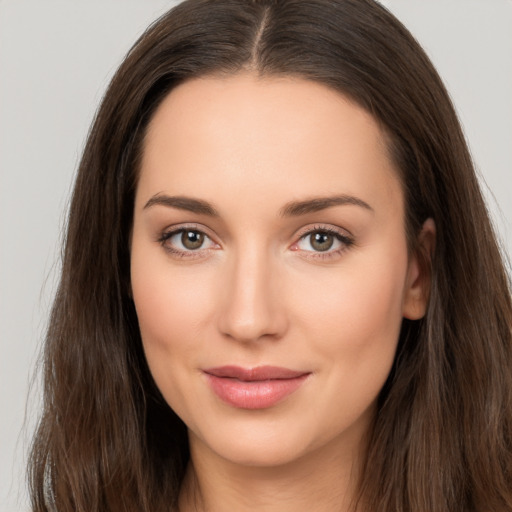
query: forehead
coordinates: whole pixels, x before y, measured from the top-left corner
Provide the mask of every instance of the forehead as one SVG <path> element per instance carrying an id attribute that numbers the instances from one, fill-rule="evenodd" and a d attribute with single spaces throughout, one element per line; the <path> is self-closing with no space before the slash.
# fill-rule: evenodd
<path id="1" fill-rule="evenodd" d="M 196 194 L 215 202 L 214 190 L 236 195 L 248 190 L 270 201 L 275 193 L 285 190 L 289 196 L 348 194 L 400 199 L 401 193 L 396 172 L 389 158 L 384 135 L 378 124 L 371 115 L 341 94 L 321 84 L 298 78 L 258 78 L 248 73 L 226 77 L 209 77 L 191 80 L 175 88 L 162 102 L 150 123 L 146 136 L 138 192 L 145 196 L 172 189 L 173 194 Z"/>

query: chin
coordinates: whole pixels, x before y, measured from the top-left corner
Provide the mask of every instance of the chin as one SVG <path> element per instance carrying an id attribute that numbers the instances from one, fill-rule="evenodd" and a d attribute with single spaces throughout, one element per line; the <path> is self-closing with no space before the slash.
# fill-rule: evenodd
<path id="1" fill-rule="evenodd" d="M 266 440 L 260 437 L 256 438 L 254 437 L 249 440 L 244 437 L 235 440 L 231 439 L 222 440 L 210 443 L 210 449 L 214 450 L 218 456 L 238 466 L 257 468 L 267 468 L 284 466 L 301 458 L 305 453 L 305 447 L 285 440 L 272 439 Z"/>
<path id="2" fill-rule="evenodd" d="M 350 425 L 340 429 L 328 424 L 319 424 L 312 418 L 281 418 L 265 414 L 257 414 L 247 413 L 246 418 L 230 421 L 224 418 L 224 423 L 216 423 L 216 428 L 196 429 L 189 431 L 191 448 L 206 449 L 213 455 L 236 465 L 247 467 L 275 468 L 314 457 L 316 453 L 335 453 L 347 448 L 347 444 L 352 445 L 352 435 Z M 218 428 L 222 424 L 223 428 Z"/>

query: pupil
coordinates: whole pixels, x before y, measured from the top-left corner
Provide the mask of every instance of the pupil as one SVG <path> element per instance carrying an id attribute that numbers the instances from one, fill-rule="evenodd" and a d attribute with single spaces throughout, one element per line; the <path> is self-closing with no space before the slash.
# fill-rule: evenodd
<path id="1" fill-rule="evenodd" d="M 318 251 L 325 251 L 331 248 L 333 244 L 334 240 L 333 235 L 326 233 L 318 232 L 312 235 L 312 239 L 311 244 L 314 249 Z"/>
<path id="2" fill-rule="evenodd" d="M 194 231 L 184 231 L 182 235 L 182 243 L 184 247 L 191 250 L 198 249 L 203 244 L 204 238 L 204 234 Z"/>

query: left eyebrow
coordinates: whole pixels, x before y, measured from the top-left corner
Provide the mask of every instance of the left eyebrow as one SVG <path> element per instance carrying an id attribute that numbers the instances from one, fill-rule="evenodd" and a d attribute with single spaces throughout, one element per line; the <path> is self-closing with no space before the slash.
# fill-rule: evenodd
<path id="1" fill-rule="evenodd" d="M 280 215 L 284 217 L 298 216 L 323 210 L 334 206 L 351 205 L 358 206 L 374 213 L 374 209 L 367 203 L 361 199 L 354 196 L 346 195 L 337 195 L 335 196 L 313 198 L 302 201 L 293 201 L 286 204 L 280 211 Z"/>

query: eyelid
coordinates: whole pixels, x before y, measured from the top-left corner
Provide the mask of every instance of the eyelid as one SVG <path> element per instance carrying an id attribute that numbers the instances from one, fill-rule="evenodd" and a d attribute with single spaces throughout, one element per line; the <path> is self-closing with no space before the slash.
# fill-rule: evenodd
<path id="1" fill-rule="evenodd" d="M 171 225 L 159 232 L 157 240 L 167 252 L 175 256 L 186 258 L 204 257 L 204 253 L 213 250 L 220 248 L 220 244 L 216 241 L 216 237 L 211 234 L 211 230 L 200 224 L 192 223 L 182 223 L 184 224 Z M 172 237 L 184 231 L 195 231 L 203 234 L 210 240 L 214 247 L 208 247 L 195 250 L 182 250 L 178 248 L 174 248 L 166 244 Z"/>
<path id="2" fill-rule="evenodd" d="M 324 261 L 338 257 L 356 243 L 355 242 L 354 236 L 346 229 L 328 224 L 316 224 L 302 227 L 295 236 L 295 242 L 291 245 L 290 249 L 301 253 L 304 258 L 315 260 L 324 260 Z M 341 244 L 341 247 L 333 250 L 319 251 L 300 249 L 297 245 L 305 238 L 316 232 L 321 232 L 330 234 L 336 237 Z"/>
<path id="3" fill-rule="evenodd" d="M 353 239 L 354 237 L 352 233 L 348 230 L 331 224 L 321 224 L 318 223 L 314 224 L 305 226 L 298 230 L 295 236 L 298 240 L 299 239 L 310 233 L 320 231 L 338 235 L 341 237 L 346 238 Z"/>
<path id="4" fill-rule="evenodd" d="M 334 258 L 350 248 L 355 242 L 354 236 L 347 229 L 329 224 L 315 224 L 305 226 L 295 233 L 293 244 L 288 248 L 294 251 L 301 252 L 305 258 L 314 259 L 325 259 Z M 205 257 L 205 254 L 212 250 L 217 250 L 222 248 L 221 244 L 216 240 L 216 236 L 211 234 L 211 230 L 203 225 L 195 223 L 184 223 L 169 226 L 158 233 L 157 240 L 167 252 L 175 256 L 185 258 L 198 258 Z M 171 238 L 179 233 L 187 230 L 199 232 L 203 234 L 210 240 L 214 247 L 200 248 L 196 250 L 182 250 L 165 244 Z M 330 234 L 336 237 L 342 246 L 333 250 L 319 251 L 301 249 L 297 246 L 302 239 L 316 232 L 321 232 Z"/>
<path id="5" fill-rule="evenodd" d="M 204 225 L 192 222 L 186 222 L 168 226 L 160 230 L 158 234 L 158 238 L 182 231 L 188 230 L 193 231 L 197 231 L 202 233 L 212 240 L 216 238 L 215 234 L 213 234 L 211 230 Z"/>

